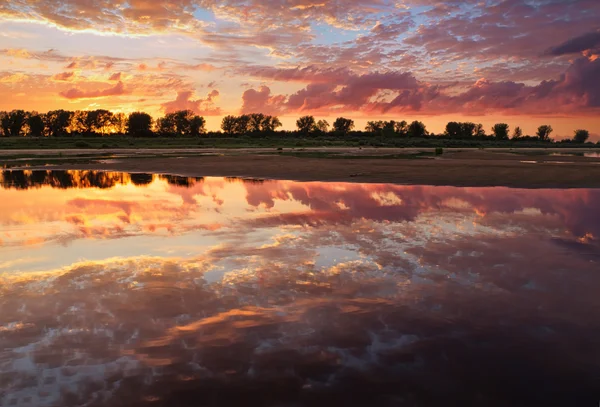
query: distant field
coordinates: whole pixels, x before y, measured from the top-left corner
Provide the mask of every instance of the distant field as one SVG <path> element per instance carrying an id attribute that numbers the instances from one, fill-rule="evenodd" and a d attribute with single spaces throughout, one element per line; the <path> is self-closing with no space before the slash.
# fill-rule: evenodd
<path id="1" fill-rule="evenodd" d="M 598 148 L 598 144 L 553 143 L 529 141 L 463 140 L 453 140 L 434 137 L 422 138 L 408 138 L 368 136 L 354 136 L 350 135 L 345 138 L 333 137 L 300 137 L 278 136 L 266 138 L 240 137 L 231 138 L 223 137 L 197 137 L 139 138 L 114 136 L 110 137 L 86 137 L 34 138 L 30 137 L 8 138 L 0 138 L 0 150 L 23 149 L 152 149 L 179 148 L 251 148 L 280 147 L 284 148 L 301 147 L 394 147 L 398 148 L 411 147 L 445 147 L 450 148 L 454 147 L 491 148 L 495 147 L 516 148 Z"/>

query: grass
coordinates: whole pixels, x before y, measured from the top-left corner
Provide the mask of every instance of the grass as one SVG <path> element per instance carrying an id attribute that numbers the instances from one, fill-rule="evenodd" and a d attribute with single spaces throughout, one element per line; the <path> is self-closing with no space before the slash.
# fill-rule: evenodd
<path id="1" fill-rule="evenodd" d="M 191 152 L 165 153 L 153 153 L 150 149 L 147 154 L 130 154 L 96 153 L 74 154 L 65 156 L 61 153 L 53 153 L 35 155 L 29 154 L 13 154 L 0 156 L 0 168 L 6 169 L 16 167 L 24 167 L 50 165 L 73 164 L 85 164 L 96 163 L 102 160 L 113 159 L 117 160 L 131 158 L 141 159 L 164 158 L 187 157 L 197 157 L 216 156 L 219 154 Z"/>
<path id="2" fill-rule="evenodd" d="M 487 140 L 453 140 L 436 137 L 417 138 L 382 137 L 365 134 L 351 134 L 343 138 L 333 136 L 311 137 L 303 137 L 295 135 L 276 135 L 265 138 L 256 138 L 247 136 L 239 137 L 202 137 L 198 138 L 184 137 L 172 137 L 136 138 L 123 136 L 101 137 L 73 137 L 39 138 L 26 137 L 12 138 L 0 137 L 0 150 L 25 149 L 153 149 L 176 148 L 292 148 L 313 147 L 381 147 L 460 148 L 489 148 L 493 147 L 518 148 L 524 147 L 535 148 L 599 148 L 595 144 L 552 143 L 532 141 L 522 142 Z"/>

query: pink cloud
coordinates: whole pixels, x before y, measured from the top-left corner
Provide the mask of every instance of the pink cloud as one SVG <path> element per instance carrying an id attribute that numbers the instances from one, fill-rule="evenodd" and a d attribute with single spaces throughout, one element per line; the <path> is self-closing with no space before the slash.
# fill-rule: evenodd
<path id="1" fill-rule="evenodd" d="M 266 86 L 262 86 L 257 90 L 253 89 L 249 89 L 244 92 L 242 98 L 242 106 L 241 111 L 243 114 L 260 112 L 265 114 L 274 115 L 281 114 L 285 100 L 285 96 L 281 95 L 272 96 L 270 88 Z"/>
<path id="2" fill-rule="evenodd" d="M 182 91 L 178 92 L 176 100 L 164 103 L 161 106 L 165 113 L 170 113 L 181 110 L 190 110 L 199 115 L 206 116 L 213 116 L 222 114 L 221 108 L 214 105 L 214 101 L 219 95 L 219 90 L 213 89 L 207 96 L 205 99 L 200 98 L 195 100 L 192 99 L 193 95 L 193 91 Z"/>
<path id="3" fill-rule="evenodd" d="M 272 113 L 303 112 L 361 111 L 371 113 L 406 112 L 421 112 L 425 114 L 435 114 L 455 112 L 486 114 L 490 112 L 503 112 L 513 114 L 550 114 L 557 111 L 579 112 L 600 107 L 600 89 L 594 85 L 600 75 L 600 59 L 588 58 L 578 58 L 558 79 L 540 82 L 537 86 L 510 81 L 493 81 L 482 78 L 470 84 L 443 86 L 420 81 L 411 73 L 394 71 L 369 73 L 358 75 L 346 70 L 321 69 L 314 67 L 286 69 L 266 68 L 251 68 L 248 72 L 254 72 L 261 78 L 270 78 L 281 81 L 309 81 L 306 87 L 290 95 L 271 95 L 269 87 L 263 86 L 259 90 L 249 89 L 242 96 L 243 112 L 258 111 L 268 111 Z"/>

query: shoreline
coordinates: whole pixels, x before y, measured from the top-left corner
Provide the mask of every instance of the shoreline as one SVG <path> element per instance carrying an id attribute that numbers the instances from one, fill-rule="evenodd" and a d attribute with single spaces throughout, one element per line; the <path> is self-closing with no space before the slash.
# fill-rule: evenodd
<path id="1" fill-rule="evenodd" d="M 233 154 L 220 154 L 179 157 L 113 158 L 110 162 L 64 163 L 49 165 L 15 166 L 12 170 L 88 170 L 179 175 L 185 177 L 232 177 L 270 180 L 375 183 L 469 187 L 491 187 L 498 186 L 529 189 L 550 188 L 600 188 L 600 158 L 576 156 L 524 155 L 505 151 L 497 152 L 474 150 L 449 151 L 437 157 L 413 158 L 410 154 L 424 150 L 401 151 L 408 157 L 387 158 L 391 152 L 386 149 L 360 150 L 362 156 L 344 155 L 354 153 L 359 150 L 342 150 L 341 155 L 320 157 L 283 155 L 268 150 L 263 154 L 246 151 L 238 151 Z M 311 154 L 312 149 L 297 153 Z M 336 152 L 330 149 L 326 153 Z"/>

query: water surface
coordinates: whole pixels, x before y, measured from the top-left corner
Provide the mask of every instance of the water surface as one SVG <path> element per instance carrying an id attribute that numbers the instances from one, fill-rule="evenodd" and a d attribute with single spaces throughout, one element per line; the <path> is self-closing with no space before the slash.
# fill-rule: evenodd
<path id="1" fill-rule="evenodd" d="M 0 406 L 211 406 L 227 405 L 294 406 L 373 405 L 394 406 L 471 405 L 502 406 L 559 406 L 596 405 L 600 394 L 600 244 L 600 190 L 530 190 L 248 180 L 224 178 L 196 178 L 83 171 L 5 171 L 0 179 Z"/>

